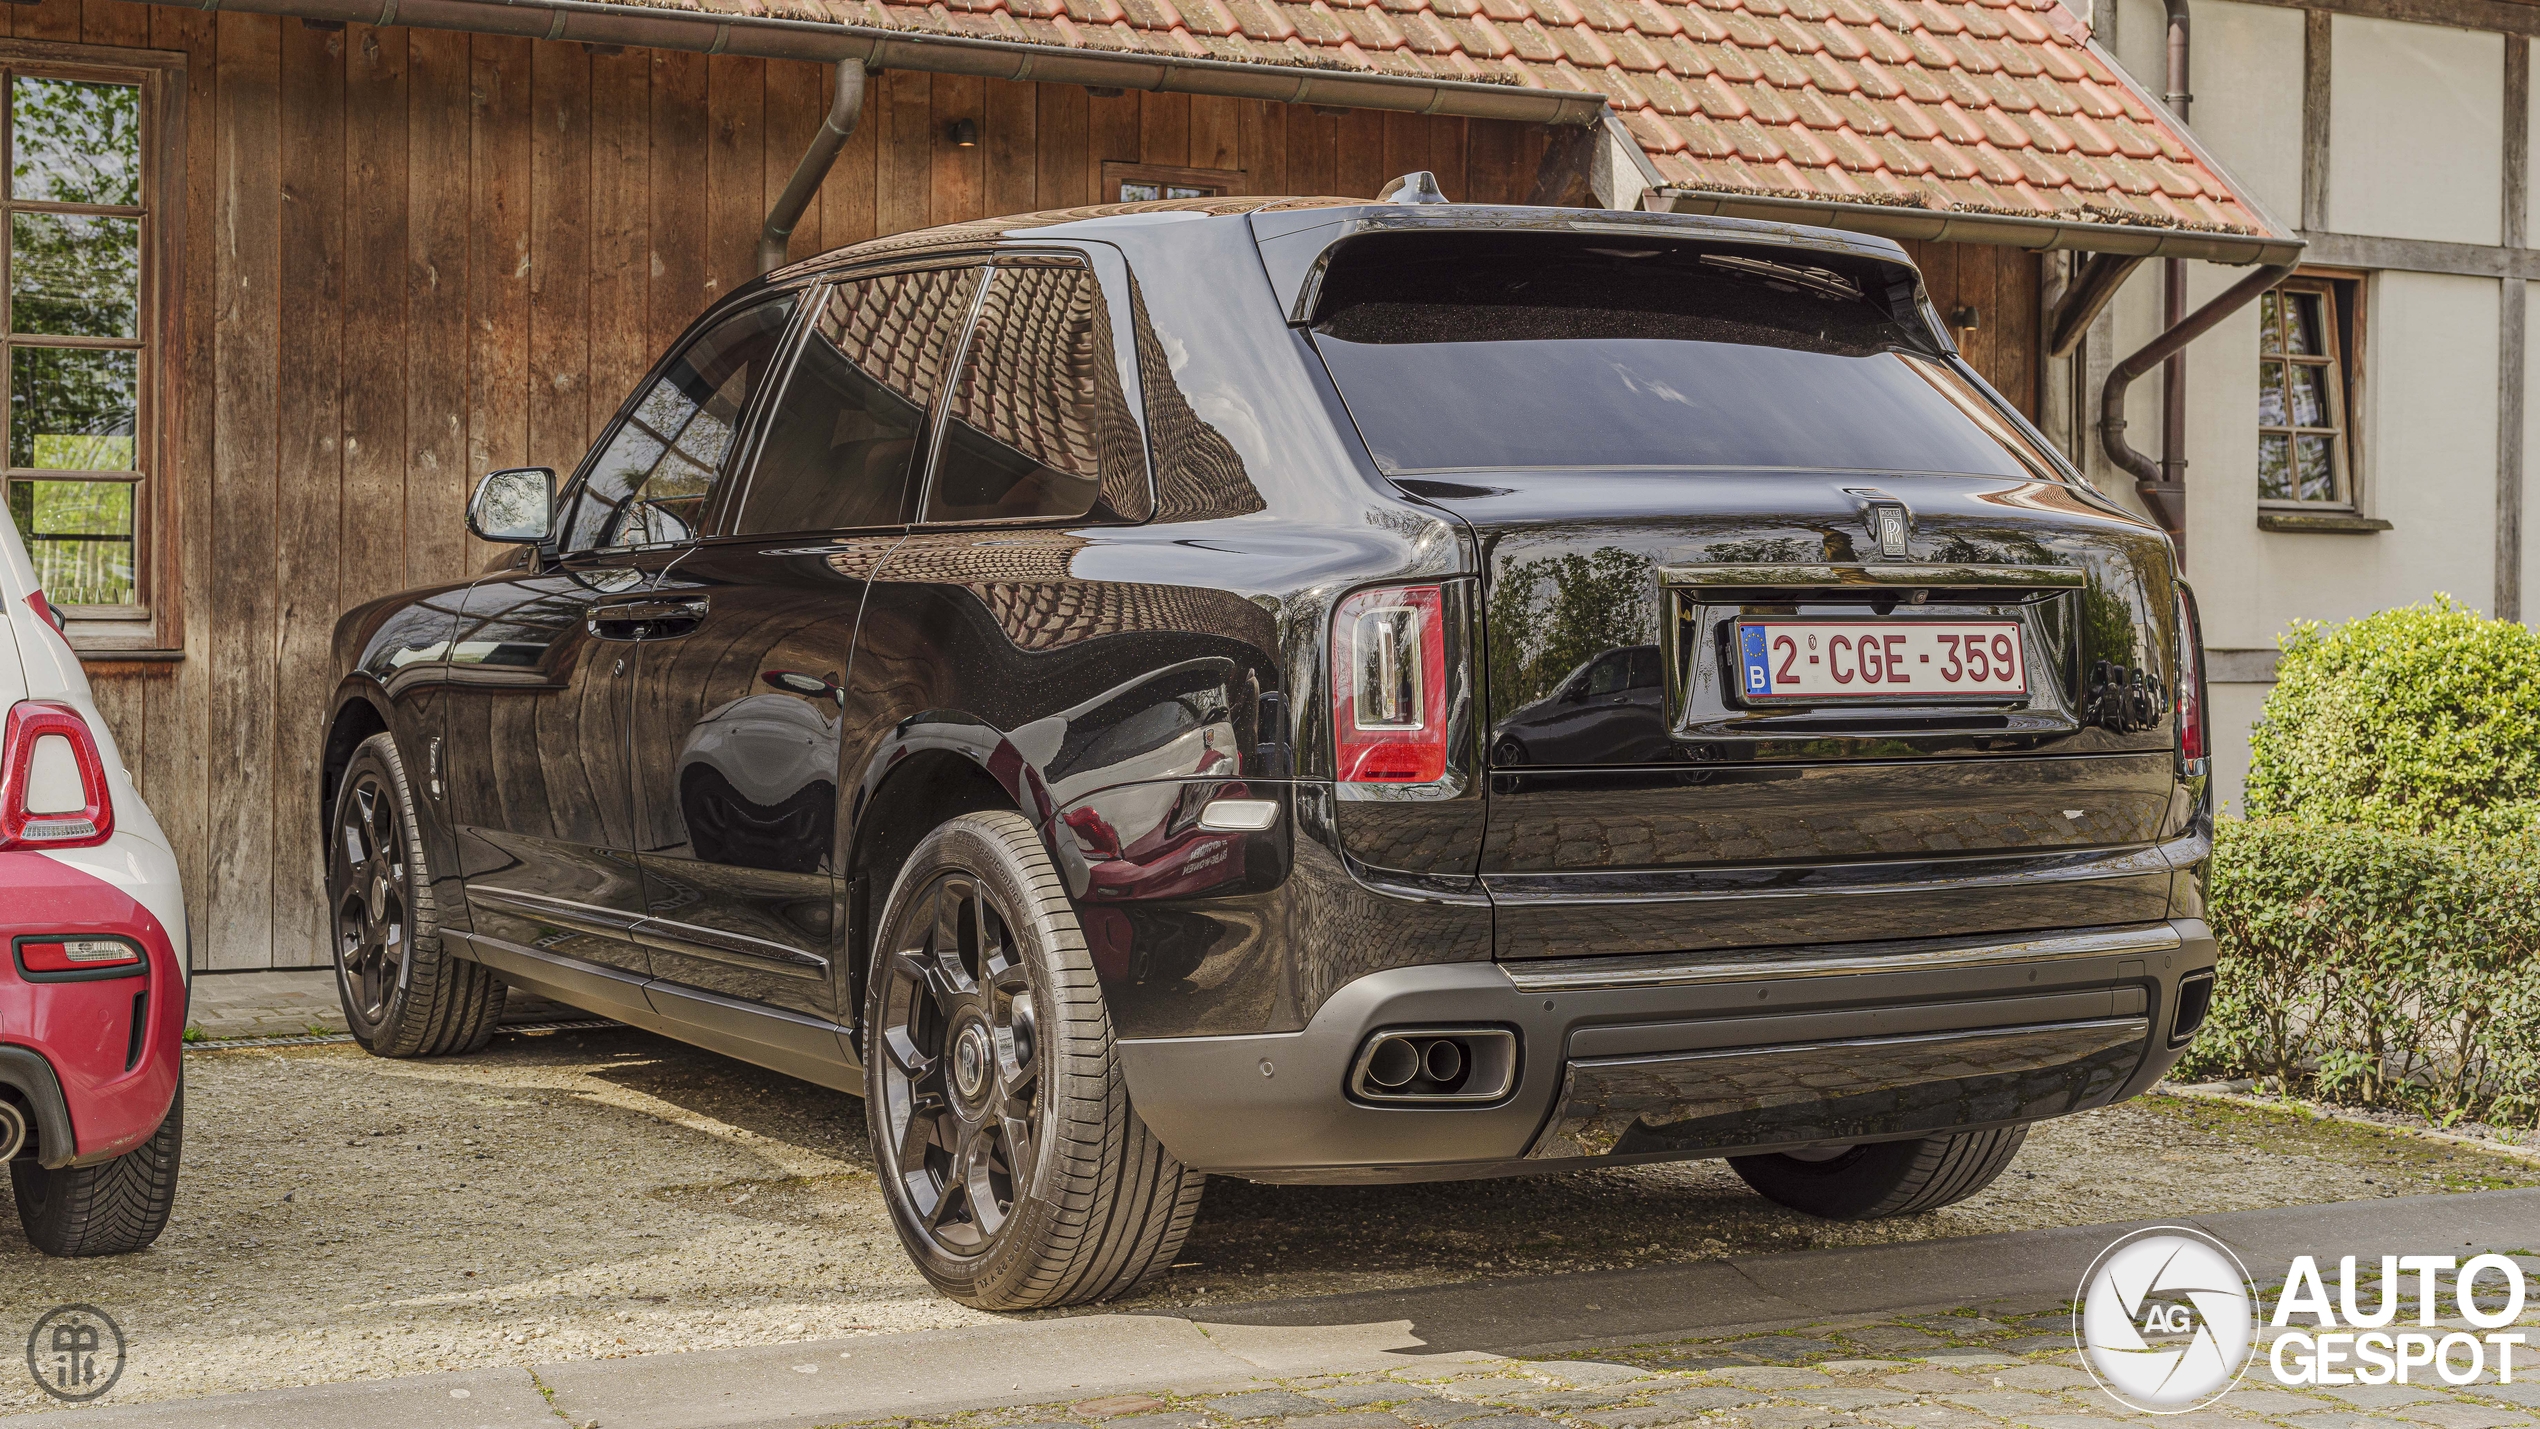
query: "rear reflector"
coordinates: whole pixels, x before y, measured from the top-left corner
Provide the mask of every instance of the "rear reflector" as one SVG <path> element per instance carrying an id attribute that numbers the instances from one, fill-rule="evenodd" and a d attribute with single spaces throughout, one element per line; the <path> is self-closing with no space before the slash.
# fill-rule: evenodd
<path id="1" fill-rule="evenodd" d="M 24 940 L 17 945 L 23 967 L 30 972 L 69 972 L 140 963 L 143 954 L 132 944 L 114 938 L 65 938 L 57 940 Z"/>
<path id="2" fill-rule="evenodd" d="M 30 699 L 11 706 L 0 739 L 0 851 L 91 846 L 105 841 L 113 831 L 112 805 L 99 746 L 80 713 L 68 704 Z"/>
<path id="3" fill-rule="evenodd" d="M 1334 615 L 1332 646 L 1332 691 L 1338 780 L 1359 783 L 1427 783 L 1443 779 L 1446 770 L 1448 713 L 1446 640 L 1442 588 L 1430 585 L 1363 590 L 1341 601 Z"/>

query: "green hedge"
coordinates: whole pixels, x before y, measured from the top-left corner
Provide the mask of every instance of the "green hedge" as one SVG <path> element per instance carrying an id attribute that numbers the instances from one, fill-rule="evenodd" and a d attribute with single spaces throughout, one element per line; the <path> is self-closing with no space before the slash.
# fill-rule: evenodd
<path id="1" fill-rule="evenodd" d="M 2468 1118 L 2515 1126 L 2540 1125 L 2540 882 L 2540 840 L 2444 835 L 2286 819 L 2263 819 L 2219 825 L 2208 902 L 2222 952 L 2213 1012 L 2175 1076 L 2265 1078 L 2324 1100 L 2412 1109 L 2448 1123 Z"/>
<path id="2" fill-rule="evenodd" d="M 2442 596 L 2431 603 L 2383 611 L 2332 627 L 2298 621 L 2283 641 L 2277 681 L 2253 734 L 2244 809 L 2253 818 L 2285 816 L 2427 833 L 2525 834 L 2540 828 L 2540 634 L 2515 622 L 2488 619 Z"/>

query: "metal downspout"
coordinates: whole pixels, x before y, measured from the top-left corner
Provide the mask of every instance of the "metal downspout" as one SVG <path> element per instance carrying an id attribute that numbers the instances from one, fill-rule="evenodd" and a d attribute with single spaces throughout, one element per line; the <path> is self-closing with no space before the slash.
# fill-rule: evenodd
<path id="1" fill-rule="evenodd" d="M 2126 390 L 2133 381 L 2183 350 L 2189 343 L 2296 271 L 2294 263 L 2263 267 L 2167 329 L 2162 335 L 2113 367 L 2102 390 L 2100 428 L 2103 449 L 2110 462 L 2136 478 L 2137 490 L 2178 546 L 2183 561 L 2185 549 L 2185 515 L 2183 483 L 2165 480 L 2164 467 L 2130 447 L 2124 439 Z M 2172 448 L 2171 432 L 2182 433 L 2183 422 L 2173 419 L 2164 435 L 2165 456 Z"/>
<path id="2" fill-rule="evenodd" d="M 863 60 L 849 58 L 835 62 L 832 103 L 824 121 L 766 219 L 758 249 L 758 272 L 763 275 L 785 264 L 791 234 L 860 120 L 866 88 L 866 70 Z"/>
<path id="3" fill-rule="evenodd" d="M 2161 451 L 2158 480 L 2174 492 L 2183 492 L 2185 470 L 2186 364 L 2182 348 L 2163 363 Z M 2164 0 L 2166 27 L 2166 82 L 2163 100 L 2184 130 L 2187 124 L 2192 96 L 2189 90 L 2190 18 L 2187 0 Z M 2176 329 L 2187 313 L 2187 264 L 2181 259 L 2167 259 L 2163 266 L 2163 330 Z M 2185 516 L 2183 494 L 2177 500 L 2177 522 L 2172 531 L 2183 561 Z"/>

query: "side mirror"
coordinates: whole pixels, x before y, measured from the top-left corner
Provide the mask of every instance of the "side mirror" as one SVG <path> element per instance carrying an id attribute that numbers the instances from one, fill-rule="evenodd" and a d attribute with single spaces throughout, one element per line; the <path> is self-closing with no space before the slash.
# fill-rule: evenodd
<path id="1" fill-rule="evenodd" d="M 470 532 L 489 542 L 523 544 L 543 543 L 550 537 L 552 524 L 554 472 L 546 468 L 516 468 L 491 471 L 480 480 L 466 510 Z"/>

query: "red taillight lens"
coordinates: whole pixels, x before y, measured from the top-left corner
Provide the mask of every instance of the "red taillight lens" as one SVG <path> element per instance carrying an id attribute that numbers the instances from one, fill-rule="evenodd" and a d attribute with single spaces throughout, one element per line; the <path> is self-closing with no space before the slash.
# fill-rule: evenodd
<path id="1" fill-rule="evenodd" d="M 1429 585 L 1363 590 L 1341 601 L 1334 616 L 1331 661 L 1337 778 L 1344 783 L 1426 783 L 1442 779 L 1446 772 L 1449 712 L 1444 598 L 1441 587 Z"/>
<path id="2" fill-rule="evenodd" d="M 18 952 L 23 967 L 30 972 L 71 972 L 137 964 L 143 960 L 138 948 L 119 939 L 66 937 L 52 940 L 30 939 L 18 943 Z"/>
<path id="3" fill-rule="evenodd" d="M 2178 587 L 2178 738 L 2181 757 L 2190 761 L 2209 758 L 2208 705 L 2200 622 L 2192 593 L 2183 584 Z"/>
<path id="4" fill-rule="evenodd" d="M 105 841 L 113 831 L 113 809 L 101 755 L 92 733 L 76 708 L 57 702 L 28 700 L 12 705 L 0 741 L 0 851 L 91 846 Z"/>

